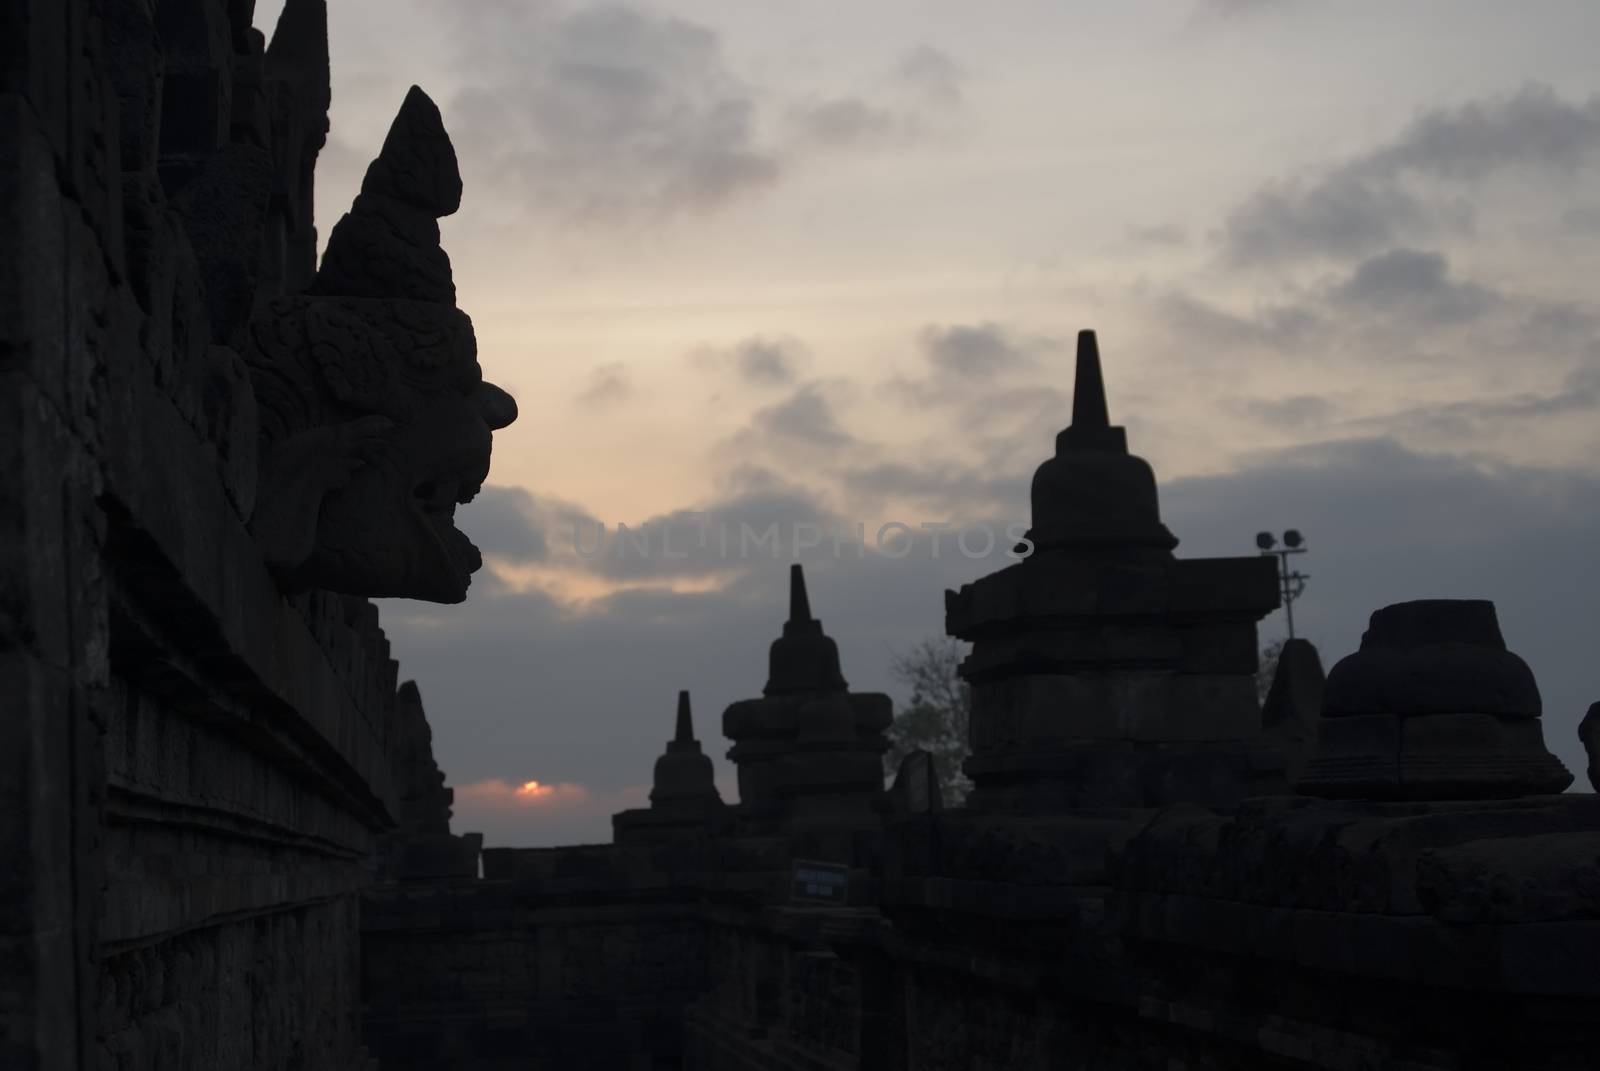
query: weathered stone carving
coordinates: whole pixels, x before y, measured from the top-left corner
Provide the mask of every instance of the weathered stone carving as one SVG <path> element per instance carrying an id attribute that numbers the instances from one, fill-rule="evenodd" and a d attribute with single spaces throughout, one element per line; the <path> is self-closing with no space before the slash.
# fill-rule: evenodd
<path id="1" fill-rule="evenodd" d="M 279 578 L 288 588 L 320 587 L 352 594 L 460 602 L 482 557 L 453 521 L 455 505 L 471 501 L 489 472 L 492 432 L 515 420 L 516 404 L 504 391 L 482 379 L 471 322 L 455 305 L 448 259 L 439 245 L 437 218 L 459 207 L 461 183 L 454 152 L 434 103 L 413 86 L 351 210 L 336 226 L 310 293 L 271 300 L 251 324 L 247 354 L 260 405 L 262 454 L 259 498 L 251 526 Z"/>
<path id="2" fill-rule="evenodd" d="M 389 761 L 399 802 L 398 829 L 387 839 L 385 868 L 390 876 L 405 880 L 476 877 L 483 837 L 478 833 L 452 835 L 450 825 L 454 794 L 432 751 L 432 731 L 427 721 L 420 692 L 414 681 L 406 681 L 397 688 Z"/>
<path id="3" fill-rule="evenodd" d="M 1492 601 L 1480 600 L 1421 600 L 1389 606 L 1374 612 L 1358 651 L 1339 662 L 1329 674 L 1317 746 L 1298 787 L 1304 793 L 1329 797 L 1387 799 L 1448 799 L 1497 798 L 1563 791 L 1573 777 L 1544 746 L 1540 719 L 1542 701 L 1528 665 L 1504 646 Z"/>

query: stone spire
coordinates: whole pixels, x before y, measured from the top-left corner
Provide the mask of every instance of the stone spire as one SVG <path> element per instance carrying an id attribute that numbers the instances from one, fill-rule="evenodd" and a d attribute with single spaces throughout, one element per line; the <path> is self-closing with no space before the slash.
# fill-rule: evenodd
<path id="1" fill-rule="evenodd" d="M 1147 462 L 1128 453 L 1125 428 L 1110 424 L 1102 369 L 1095 332 L 1086 330 L 1079 332 L 1072 423 L 1057 435 L 1055 454 L 1037 469 L 1032 486 L 1033 527 L 1027 535 L 1038 552 L 1072 547 L 1079 550 L 1169 553 L 1179 542 L 1160 520 L 1155 477 Z"/>
<path id="2" fill-rule="evenodd" d="M 703 754 L 700 744 L 694 735 L 689 691 L 683 690 L 678 693 L 675 736 L 667 743 L 665 753 L 657 759 L 654 770 L 654 783 L 650 798 L 653 805 L 687 802 L 722 802 L 714 783 L 714 774 L 710 758 Z"/>
<path id="3" fill-rule="evenodd" d="M 1103 376 L 1096 336 L 1093 330 L 1079 331 L 1076 363 L 1072 422 L 1068 432 L 1075 428 L 1080 435 L 1111 428 Z"/>
<path id="4" fill-rule="evenodd" d="M 782 693 L 846 690 L 848 685 L 842 675 L 836 642 L 823 632 L 821 622 L 812 617 L 802 567 L 797 563 L 790 568 L 790 609 L 780 637 L 771 644 L 769 655 L 769 677 L 762 694 L 769 696 Z"/>
<path id="5" fill-rule="evenodd" d="M 688 690 L 680 690 L 678 700 L 675 733 L 674 739 L 668 744 L 669 751 L 685 749 L 686 745 L 692 745 L 694 751 L 699 752 L 699 745 L 694 736 L 691 711 Z"/>

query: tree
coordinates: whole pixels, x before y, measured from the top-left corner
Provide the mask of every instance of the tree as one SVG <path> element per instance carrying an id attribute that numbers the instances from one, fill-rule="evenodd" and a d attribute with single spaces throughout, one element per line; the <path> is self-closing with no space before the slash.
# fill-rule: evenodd
<path id="1" fill-rule="evenodd" d="M 1286 641 L 1282 638 L 1272 642 L 1262 649 L 1256 673 L 1256 688 L 1258 696 L 1258 702 L 1264 704 L 1276 674 L 1278 663 Z"/>
<path id="2" fill-rule="evenodd" d="M 947 806 L 960 805 L 972 787 L 960 766 L 969 753 L 969 732 L 971 709 L 971 688 L 957 673 L 968 649 L 964 643 L 949 637 L 936 637 L 923 640 L 906 653 L 895 653 L 891 665 L 892 676 L 911 690 L 909 702 L 897 712 L 887 734 L 891 747 L 884 757 L 886 776 L 893 777 L 906 754 L 918 748 L 931 753 Z"/>

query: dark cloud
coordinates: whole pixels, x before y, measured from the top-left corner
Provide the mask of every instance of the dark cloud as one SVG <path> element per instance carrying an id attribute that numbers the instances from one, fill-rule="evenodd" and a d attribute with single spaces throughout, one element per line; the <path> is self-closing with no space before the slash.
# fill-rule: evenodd
<path id="1" fill-rule="evenodd" d="M 1402 315 L 1425 324 L 1459 322 L 1477 318 L 1496 305 L 1500 298 L 1487 288 L 1474 283 L 1452 280 L 1445 257 L 1437 253 L 1402 248 L 1388 251 L 1370 258 L 1360 264 L 1350 277 L 1332 288 L 1330 299 L 1334 304 L 1349 309 Z"/>
<path id="2" fill-rule="evenodd" d="M 803 359 L 803 349 L 792 339 L 771 340 L 763 338 L 750 338 L 738 344 L 734 351 L 740 374 L 746 382 L 759 385 L 786 385 L 794 381 L 798 367 Z"/>
<path id="3" fill-rule="evenodd" d="M 459 525 L 486 556 L 521 563 L 544 560 L 549 552 L 541 504 L 531 493 L 520 487 L 488 485 L 483 488 L 472 503 L 460 508 Z"/>
<path id="4" fill-rule="evenodd" d="M 719 33 L 698 22 L 625 4 L 586 5 L 536 0 L 532 2 L 476 2 L 441 6 L 459 37 L 468 81 L 444 110 L 473 189 L 493 191 L 523 210 L 595 222 L 630 222 L 712 211 L 775 184 L 810 152 L 898 145 L 946 122 L 961 100 L 962 71 L 948 55 L 925 46 L 908 53 L 881 84 L 868 91 L 833 93 L 797 99 L 777 88 L 752 85 L 726 58 Z"/>
<path id="5" fill-rule="evenodd" d="M 583 405 L 593 407 L 603 406 L 624 400 L 634 392 L 625 366 L 618 361 L 599 366 L 592 370 L 586 385 L 578 394 L 576 400 Z"/>
<path id="6" fill-rule="evenodd" d="M 552 496 L 536 494 L 520 487 L 488 485 L 483 489 L 473 503 L 462 508 L 460 526 L 489 559 L 497 559 L 516 565 L 539 563 L 550 564 L 562 559 L 570 561 L 571 533 L 592 531 L 598 520 L 581 506 Z"/>
<path id="7" fill-rule="evenodd" d="M 928 325 L 917 334 L 917 345 L 923 365 L 912 375 L 898 374 L 889 377 L 879 388 L 882 393 L 912 406 L 953 405 L 985 411 L 984 401 L 996 394 L 1017 391 L 1016 373 L 1040 370 L 1049 358 L 1060 355 L 1061 347 L 1055 339 L 1022 335 L 993 321 L 974 324 Z"/>
<path id="8" fill-rule="evenodd" d="M 1600 363 L 1583 365 L 1568 372 L 1558 387 L 1548 391 L 1523 391 L 1498 397 L 1478 398 L 1421 406 L 1408 406 L 1400 410 L 1347 422 L 1353 428 L 1400 429 L 1437 438 L 1445 438 L 1468 442 L 1480 440 L 1494 430 L 1503 430 L 1506 424 L 1600 410 Z"/>
<path id="9" fill-rule="evenodd" d="M 995 517 L 1010 509 L 1019 519 L 1024 519 L 1030 473 L 1003 473 L 977 466 L 950 461 L 932 460 L 920 462 L 875 461 L 842 473 L 842 481 L 847 493 L 865 501 L 891 501 L 911 503 L 933 515 L 952 518 Z"/>
<path id="10" fill-rule="evenodd" d="M 1359 254 L 1392 242 L 1401 235 L 1429 236 L 1436 231 L 1436 223 L 1421 200 L 1411 192 L 1388 183 L 1370 180 L 1357 169 L 1343 168 L 1314 181 L 1290 180 L 1257 191 L 1228 217 L 1223 234 L 1226 254 L 1235 265 L 1269 264 L 1309 257 L 1345 257 Z"/>
<path id="11" fill-rule="evenodd" d="M 779 446 L 796 445 L 832 450 L 854 444 L 856 440 L 840 426 L 830 402 L 824 395 L 820 384 L 810 383 L 797 388 L 786 400 L 756 411 L 746 433 Z"/>
<path id="12" fill-rule="evenodd" d="M 1544 85 L 1527 85 L 1515 93 L 1421 114 L 1390 142 L 1315 175 L 1276 182 L 1246 199 L 1228 218 L 1221 236 L 1225 254 L 1235 265 L 1269 265 L 1298 259 L 1360 256 L 1388 245 L 1463 229 L 1473 220 L 1470 206 L 1461 198 L 1461 188 L 1502 172 L 1571 175 L 1600 157 L 1600 95 L 1578 104 L 1564 100 Z"/>
<path id="13" fill-rule="evenodd" d="M 471 62 L 464 67 L 474 79 L 446 111 L 470 177 L 534 207 L 593 218 L 668 214 L 709 209 L 775 181 L 780 168 L 776 155 L 759 140 L 755 95 L 726 65 L 717 33 L 695 23 L 626 6 L 563 7 L 537 4 L 453 4 L 452 11 Z"/>
<path id="14" fill-rule="evenodd" d="M 1323 425 L 1336 413 L 1338 407 L 1329 399 L 1320 395 L 1300 394 L 1276 399 L 1250 399 L 1239 403 L 1239 408 L 1249 416 L 1262 423 L 1279 427 L 1301 429 Z"/>
<path id="15" fill-rule="evenodd" d="M 931 326 L 924 329 L 920 337 L 920 344 L 927 359 L 934 371 L 965 379 L 985 377 L 1032 364 L 1032 359 L 1026 351 L 1027 344 L 1016 339 L 1005 329 L 992 321 L 975 325 Z"/>
<path id="16" fill-rule="evenodd" d="M 1394 361 L 1413 354 L 1440 361 L 1466 343 L 1483 359 L 1496 352 L 1515 354 L 1522 366 L 1562 367 L 1600 352 L 1600 324 L 1583 308 L 1500 291 L 1454 273 L 1445 255 L 1400 246 L 1369 257 L 1344 274 L 1302 286 L 1287 285 L 1279 302 L 1263 304 L 1248 312 L 1233 311 L 1181 290 L 1169 290 L 1154 298 L 1154 313 L 1176 340 L 1221 354 L 1223 361 L 1240 349 L 1267 352 L 1280 359 L 1315 363 L 1335 354 L 1354 363 Z"/>
<path id="17" fill-rule="evenodd" d="M 1226 355 L 1238 349 L 1263 349 L 1285 354 L 1302 350 L 1309 341 L 1328 329 L 1326 314 L 1310 302 L 1263 305 L 1247 313 L 1237 313 L 1178 289 L 1170 289 L 1153 298 L 1153 312 L 1176 340 L 1189 347 Z"/>
<path id="18" fill-rule="evenodd" d="M 744 385 L 757 388 L 772 388 L 788 386 L 796 382 L 800 372 L 810 359 L 809 351 L 800 339 L 786 335 L 748 337 L 728 346 L 701 346 L 688 355 L 689 361 L 698 368 L 721 376 L 730 373 Z"/>

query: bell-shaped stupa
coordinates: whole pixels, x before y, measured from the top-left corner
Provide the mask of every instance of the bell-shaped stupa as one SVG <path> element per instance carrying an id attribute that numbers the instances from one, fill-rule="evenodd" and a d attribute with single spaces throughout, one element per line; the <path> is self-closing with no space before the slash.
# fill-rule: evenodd
<path id="1" fill-rule="evenodd" d="M 768 679 L 761 698 L 734 703 L 723 713 L 724 734 L 734 742 L 727 756 L 738 766 L 741 818 L 749 825 L 762 828 L 809 826 L 843 828 L 880 822 L 885 809 L 882 756 L 888 745 L 883 733 L 892 720 L 892 703 L 887 695 L 850 693 L 841 671 L 837 646 L 812 616 L 802 568 L 796 563 L 790 571 L 790 609 L 780 637 L 770 646 Z"/>
<path id="2" fill-rule="evenodd" d="M 1171 554 L 1178 541 L 1161 521 L 1154 473 L 1144 460 L 1128 452 L 1125 429 L 1111 424 L 1096 336 L 1086 330 L 1079 334 L 1072 424 L 1057 435 L 1054 455 L 1039 467 L 1032 483 L 1032 523 L 1014 564 L 946 595 L 946 629 L 974 646 L 961 671 L 972 688 L 971 753 L 964 767 L 976 786 L 966 802 L 970 808 L 1040 813 L 1079 807 L 1155 806 L 1175 802 L 1221 804 L 1285 787 L 1280 749 L 1262 739 L 1254 676 L 1258 658 L 1256 622 L 1279 605 L 1274 562 L 1257 557 L 1181 561 Z"/>
<path id="3" fill-rule="evenodd" d="M 710 833 L 722 828 L 727 810 L 715 785 L 713 765 L 694 735 L 689 691 L 679 691 L 674 735 L 655 764 L 649 807 L 621 812 L 613 816 L 614 837 L 619 842 L 673 839 Z"/>

